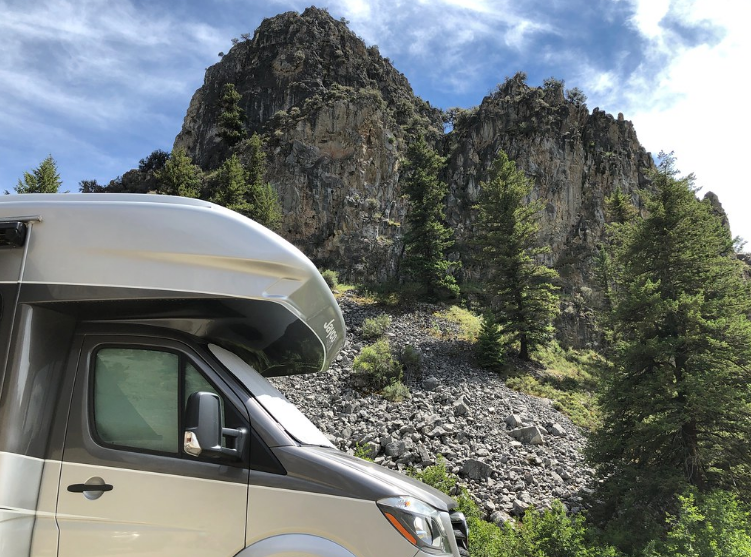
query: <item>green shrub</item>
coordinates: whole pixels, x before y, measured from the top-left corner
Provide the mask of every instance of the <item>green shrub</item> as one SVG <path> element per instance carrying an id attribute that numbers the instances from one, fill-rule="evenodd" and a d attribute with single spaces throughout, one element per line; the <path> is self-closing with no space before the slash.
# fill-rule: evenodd
<path id="1" fill-rule="evenodd" d="M 391 323 L 391 317 L 386 314 L 380 314 L 378 317 L 365 319 L 362 328 L 362 334 L 365 339 L 377 338 L 383 335 Z"/>
<path id="2" fill-rule="evenodd" d="M 740 503 L 735 496 L 723 491 L 715 491 L 703 496 L 697 496 L 692 490 L 683 495 L 679 497 L 680 506 L 677 516 L 668 516 L 669 529 L 665 541 L 654 541 L 649 544 L 644 552 L 644 557 L 751 557 L 751 508 Z"/>
<path id="3" fill-rule="evenodd" d="M 402 349 L 399 355 L 399 359 L 405 371 L 415 373 L 421 369 L 422 361 L 421 352 L 411 345 L 405 345 Z"/>
<path id="4" fill-rule="evenodd" d="M 327 269 L 321 271 L 321 274 L 326 283 L 332 291 L 337 289 L 338 285 L 338 272 L 331 270 Z"/>
<path id="5" fill-rule="evenodd" d="M 387 400 L 393 402 L 402 402 L 402 401 L 410 398 L 410 393 L 409 388 L 400 381 L 394 381 L 383 389 L 382 396 Z"/>
<path id="6" fill-rule="evenodd" d="M 366 444 L 364 445 L 357 443 L 354 450 L 354 456 L 361 459 L 366 461 L 373 462 L 373 460 L 370 455 L 372 454 Z"/>
<path id="7" fill-rule="evenodd" d="M 388 341 L 381 339 L 371 345 L 363 348 L 361 352 L 355 359 L 353 363 L 353 369 L 358 378 L 358 384 L 367 387 L 377 390 L 381 390 L 394 381 L 401 381 L 402 375 L 401 365 L 393 356 Z"/>

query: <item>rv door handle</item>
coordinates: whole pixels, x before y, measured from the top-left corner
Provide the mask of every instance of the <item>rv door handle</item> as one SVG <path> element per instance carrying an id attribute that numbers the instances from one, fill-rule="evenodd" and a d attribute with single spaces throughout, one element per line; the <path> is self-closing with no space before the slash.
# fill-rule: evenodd
<path id="1" fill-rule="evenodd" d="M 67 487 L 67 491 L 74 493 L 95 492 L 107 492 L 113 490 L 113 486 L 110 484 L 72 484 Z"/>

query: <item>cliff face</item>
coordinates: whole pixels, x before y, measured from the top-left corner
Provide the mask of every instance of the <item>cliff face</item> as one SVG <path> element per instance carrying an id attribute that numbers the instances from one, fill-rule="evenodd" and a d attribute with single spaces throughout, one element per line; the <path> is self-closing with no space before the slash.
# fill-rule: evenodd
<path id="1" fill-rule="evenodd" d="M 415 96 L 407 80 L 373 47 L 369 47 L 325 11 L 309 7 L 303 14 L 287 13 L 264 21 L 251 40 L 239 42 L 215 65 L 207 70 L 205 82 L 193 97 L 175 146 L 185 148 L 203 169 L 215 168 L 230 151 L 216 134 L 222 85 L 234 82 L 247 117 L 247 131 L 263 133 L 267 139 L 270 180 L 281 196 L 285 217 L 282 233 L 322 266 L 339 270 L 349 280 L 382 280 L 393 276 L 398 268 L 406 207 L 399 184 L 400 159 L 415 136 L 423 134 L 450 160 L 445 175 L 450 187 L 446 213 L 449 224 L 455 229 L 457 242 L 453 257 L 465 258 L 474 228 L 473 208 L 480 187 L 499 148 L 505 150 L 536 184 L 532 196 L 545 200 L 541 240 L 553 248 L 547 263 L 556 267 L 562 276 L 564 301 L 563 340 L 575 345 L 593 343 L 590 307 L 599 304 L 592 260 L 604 231 L 604 199 L 619 187 L 638 204 L 637 188 L 646 185 L 645 170 L 652 166 L 651 156 L 640 146 L 631 122 L 565 99 L 561 83 L 539 88 L 528 87 L 519 76 L 508 80 L 476 108 L 456 114 L 451 133 L 443 134 L 443 114 Z M 467 259 L 463 271 L 467 280 L 480 279 L 483 272 Z"/>
<path id="2" fill-rule="evenodd" d="M 252 39 L 239 42 L 215 65 L 207 70 L 204 85 L 195 93 L 174 147 L 183 147 L 203 169 L 215 168 L 229 153 L 218 135 L 221 89 L 225 83 L 233 83 L 242 97 L 240 103 L 246 114 L 248 133 L 265 133 L 269 150 L 269 179 L 279 193 L 286 216 L 282 233 L 317 262 L 343 271 L 349 277 L 385 278 L 393 273 L 398 260 L 395 241 L 406 209 L 398 189 L 399 163 L 405 142 L 420 133 L 436 138 L 443 132 L 441 112 L 415 96 L 406 78 L 381 56 L 376 46 L 369 48 L 340 21 L 336 21 L 324 10 L 310 8 L 301 14 L 291 12 L 263 21 Z"/>

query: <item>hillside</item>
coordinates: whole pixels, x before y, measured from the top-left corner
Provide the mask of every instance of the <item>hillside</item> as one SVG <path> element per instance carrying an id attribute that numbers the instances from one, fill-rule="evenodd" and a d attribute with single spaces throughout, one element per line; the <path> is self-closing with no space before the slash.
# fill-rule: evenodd
<path id="1" fill-rule="evenodd" d="M 500 523 L 523 514 L 526 507 L 549 508 L 555 498 L 561 501 L 571 510 L 579 510 L 592 478 L 592 470 L 585 465 L 581 452 L 585 439 L 583 430 L 572 423 L 553 400 L 531 396 L 509 389 L 499 375 L 479 368 L 475 365 L 470 343 L 464 337 L 456 324 L 434 314 L 446 308 L 425 304 L 396 308 L 360 301 L 356 296 L 344 295 L 340 302 L 348 327 L 347 343 L 337 361 L 327 373 L 276 379 L 272 380 L 340 449 L 372 458 L 381 465 L 403 471 L 411 467 L 419 470 L 436 463 L 439 455 L 445 459 L 448 470 L 458 475 L 489 520 Z M 409 345 L 416 350 L 421 361 L 419 368 L 405 373 L 405 383 L 410 387 L 411 397 L 400 402 L 388 402 L 382 395 L 357 388 L 352 363 L 363 347 L 374 341 L 363 336 L 363 323 L 385 313 L 392 319 L 384 334 L 396 354 Z"/>

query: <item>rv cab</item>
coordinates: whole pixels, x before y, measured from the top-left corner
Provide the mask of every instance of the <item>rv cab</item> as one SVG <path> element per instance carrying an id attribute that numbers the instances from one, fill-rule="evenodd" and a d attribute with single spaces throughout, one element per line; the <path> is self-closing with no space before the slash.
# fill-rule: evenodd
<path id="1" fill-rule="evenodd" d="M 466 555 L 466 522 L 451 498 L 410 478 L 340 452 L 267 378 L 292 374 L 325 373 L 345 341 L 345 325 L 337 303 L 314 265 L 294 246 L 253 221 L 209 202 L 165 196 L 128 194 L 27 194 L 0 197 L 0 555 L 7 557 L 197 556 L 204 557 L 400 557 Z"/>

